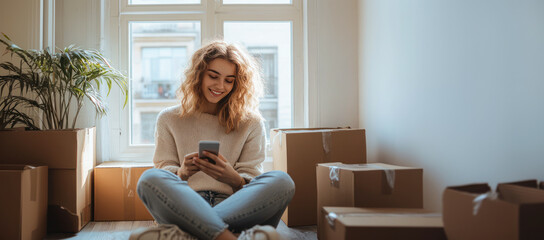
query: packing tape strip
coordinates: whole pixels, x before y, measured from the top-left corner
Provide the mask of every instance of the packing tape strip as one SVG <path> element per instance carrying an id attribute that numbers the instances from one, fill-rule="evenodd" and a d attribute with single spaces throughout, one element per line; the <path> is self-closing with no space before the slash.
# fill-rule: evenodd
<path id="1" fill-rule="evenodd" d="M 390 217 L 440 217 L 443 215 L 440 213 L 343 213 L 339 214 L 332 212 L 329 213 L 329 214 L 325 216 L 328 223 L 333 229 L 335 225 L 335 220 L 339 218 L 340 217 L 381 217 L 385 216 Z"/>
<path id="2" fill-rule="evenodd" d="M 324 162 L 331 162 L 330 145 L 331 140 L 332 130 L 324 130 L 320 133 L 322 133 L 322 143 L 324 155 L 325 157 Z"/>
<path id="3" fill-rule="evenodd" d="M 339 170 L 338 166 L 330 166 L 329 169 L 329 176 L 331 183 L 332 186 L 338 187 L 339 185 Z"/>
<path id="4" fill-rule="evenodd" d="M 132 184 L 132 168 L 130 167 L 123 167 L 122 170 L 122 176 L 123 192 L 124 212 L 124 216 L 125 220 L 130 220 L 134 219 L 135 215 L 134 197 L 135 197 L 134 191 L 134 187 Z"/>
<path id="5" fill-rule="evenodd" d="M 390 189 L 394 189 L 395 177 L 396 177 L 395 170 L 386 168 L 378 165 L 372 164 L 365 164 L 368 166 L 372 168 L 384 170 L 384 171 L 386 175 L 386 179 L 390 188 Z"/>
<path id="6" fill-rule="evenodd" d="M 484 193 L 477 196 L 473 199 L 473 214 L 475 217 L 478 213 L 484 200 L 487 199 L 494 200 L 498 198 L 498 194 L 496 192 L 490 191 L 485 193 Z"/>
<path id="7" fill-rule="evenodd" d="M 32 170 L 28 173 L 30 173 L 30 179 L 31 177 L 30 184 L 30 197 L 31 201 L 37 201 L 38 182 L 38 170 L 33 166 L 27 165 L 22 169 L 27 170 Z"/>
<path id="8" fill-rule="evenodd" d="M 380 170 L 384 170 L 386 177 L 387 182 L 390 189 L 394 189 L 395 177 L 395 170 L 386 168 L 378 165 L 372 164 L 340 164 L 333 166 L 329 166 L 329 177 L 331 181 L 331 185 L 336 186 L 338 186 L 339 178 L 339 171 L 340 167 L 359 168 L 371 168 Z"/>
<path id="9" fill-rule="evenodd" d="M 283 130 L 275 130 L 278 132 L 273 136 L 275 137 L 272 137 L 269 145 L 268 146 L 268 151 L 271 151 L 273 146 L 274 146 L 274 144 L 277 140 L 278 137 L 279 139 L 279 145 L 281 148 L 282 144 L 282 139 L 281 135 L 283 134 Z"/>

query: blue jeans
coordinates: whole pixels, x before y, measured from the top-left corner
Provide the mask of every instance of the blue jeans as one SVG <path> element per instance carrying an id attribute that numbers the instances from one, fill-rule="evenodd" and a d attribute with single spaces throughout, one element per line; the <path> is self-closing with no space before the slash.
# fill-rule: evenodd
<path id="1" fill-rule="evenodd" d="M 294 183 L 287 173 L 279 171 L 271 171 L 258 176 L 241 189 L 230 196 L 209 191 L 203 191 L 197 192 L 190 188 L 186 181 L 181 180 L 177 175 L 165 170 L 153 168 L 144 172 L 138 182 L 137 191 L 140 198 L 156 221 L 160 224 L 175 224 L 181 229 L 200 239 L 214 239 L 227 228 L 233 231 L 240 231 L 256 225 L 268 225 L 277 226 L 282 214 L 294 195 L 295 188 Z"/>

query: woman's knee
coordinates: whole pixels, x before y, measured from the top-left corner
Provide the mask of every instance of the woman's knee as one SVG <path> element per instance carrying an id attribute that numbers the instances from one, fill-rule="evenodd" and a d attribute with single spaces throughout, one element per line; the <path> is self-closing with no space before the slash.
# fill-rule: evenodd
<path id="1" fill-rule="evenodd" d="M 291 192 L 292 196 L 294 194 L 295 186 L 294 182 L 288 174 L 282 171 L 271 171 L 266 173 L 270 179 L 270 182 L 274 188 L 281 189 L 288 192 Z"/>
<path id="2" fill-rule="evenodd" d="M 145 189 L 151 186 L 156 187 L 160 187 L 166 178 L 164 177 L 169 177 L 169 172 L 160 169 L 152 168 L 145 171 L 144 172 L 140 177 L 138 181 L 137 187 L 137 191 L 140 196 L 147 190 Z"/>

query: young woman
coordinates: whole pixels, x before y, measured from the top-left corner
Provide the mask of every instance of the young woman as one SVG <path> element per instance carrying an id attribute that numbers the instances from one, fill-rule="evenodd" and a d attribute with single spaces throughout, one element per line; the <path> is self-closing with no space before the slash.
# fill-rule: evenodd
<path id="1" fill-rule="evenodd" d="M 189 68 L 185 72 L 186 79 L 178 90 L 178 94 L 182 96 L 181 105 L 165 109 L 159 114 L 156 129 L 156 148 L 153 161 L 156 167 L 143 173 L 139 181 L 137 191 L 139 196 L 156 221 L 161 225 L 135 232 L 131 235 L 131 239 L 162 239 L 161 236 L 176 236 L 176 239 L 191 239 L 189 234 L 199 239 L 238 239 L 233 233 L 243 231 L 240 235 L 240 239 L 279 239 L 278 234 L 275 230 L 281 216 L 294 194 L 294 182 L 285 172 L 273 171 L 262 174 L 261 164 L 265 157 L 266 140 L 263 120 L 258 110 L 258 99 L 263 91 L 258 65 L 245 49 L 222 41 L 215 41 L 203 47 L 193 54 Z M 204 155 L 214 160 L 214 164 L 198 157 L 198 144 L 200 140 L 212 140 L 221 142 L 218 156 L 204 151 Z"/>

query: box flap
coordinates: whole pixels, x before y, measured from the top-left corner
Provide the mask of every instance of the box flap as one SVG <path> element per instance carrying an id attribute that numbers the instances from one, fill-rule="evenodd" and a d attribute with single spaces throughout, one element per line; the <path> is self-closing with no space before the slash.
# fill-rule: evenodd
<path id="1" fill-rule="evenodd" d="M 497 187 L 497 191 L 499 194 L 499 198 L 506 201 L 517 204 L 524 204 L 539 203 L 544 205 L 544 190 L 538 188 L 534 187 L 527 187 L 518 185 L 506 184 L 499 184 Z"/>
<path id="2" fill-rule="evenodd" d="M 271 129 L 271 131 L 279 132 L 292 133 L 299 133 L 318 132 L 334 130 L 355 130 L 348 127 L 332 127 L 330 128 L 279 128 Z"/>
<path id="3" fill-rule="evenodd" d="M 506 184 L 522 186 L 534 188 L 538 188 L 538 181 L 535 179 L 531 179 L 533 180 L 527 180 L 512 182 L 503 183 L 499 183 L 499 185 L 502 184 Z"/>
<path id="4" fill-rule="evenodd" d="M 18 171 L 24 170 L 36 168 L 33 166 L 29 165 L 11 164 L 0 164 L 0 171 L 5 170 L 20 170 Z"/>
<path id="5" fill-rule="evenodd" d="M 346 164 L 338 162 L 332 162 L 330 163 L 319 163 L 318 165 L 326 167 L 331 167 L 331 166 L 346 170 L 355 171 L 367 171 L 382 170 L 387 169 L 394 170 L 415 169 L 422 169 L 420 168 L 409 167 L 393 165 L 381 163 L 374 163 L 350 164 Z"/>
<path id="6" fill-rule="evenodd" d="M 341 207 L 324 207 L 324 213 L 327 214 L 333 213 L 337 216 L 336 220 L 341 222 L 344 226 L 349 227 L 367 226 L 370 227 L 431 227 L 442 228 L 442 214 L 422 209 L 398 208 L 363 208 Z"/>
<path id="7" fill-rule="evenodd" d="M 446 188 L 462 192 L 473 194 L 480 194 L 485 193 L 491 191 L 491 189 L 488 184 L 484 183 L 478 183 L 474 184 L 465 185 L 457 186 L 451 186 Z"/>

